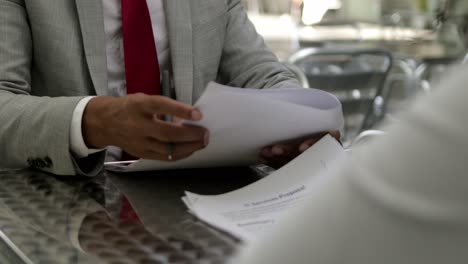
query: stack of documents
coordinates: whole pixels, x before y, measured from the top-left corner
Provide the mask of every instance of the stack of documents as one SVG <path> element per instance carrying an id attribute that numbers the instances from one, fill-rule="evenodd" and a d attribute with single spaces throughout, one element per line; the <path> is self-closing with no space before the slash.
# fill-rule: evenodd
<path id="1" fill-rule="evenodd" d="M 284 216 L 305 203 L 319 186 L 322 181 L 328 179 L 327 174 L 346 158 L 345 152 L 339 143 L 330 136 L 327 136 L 310 149 L 282 168 L 267 177 L 241 189 L 221 195 L 211 196 L 200 195 L 188 192 L 182 199 L 192 214 L 196 216 L 203 221 L 227 232 L 247 242 L 261 236 L 265 232 L 269 231 L 282 221 Z"/>
<path id="2" fill-rule="evenodd" d="M 195 106 L 203 113 L 203 120 L 199 122 L 186 122 L 187 124 L 205 127 L 210 131 L 210 142 L 207 148 L 196 153 L 187 159 L 175 162 L 170 162 L 142 160 L 129 166 L 114 166 L 107 168 L 119 172 L 130 172 L 154 170 L 196 168 L 235 166 L 245 166 L 254 164 L 258 157 L 259 149 L 283 141 L 304 137 L 315 133 L 334 130 L 340 130 L 343 126 L 343 118 L 341 104 L 337 98 L 330 94 L 320 90 L 299 88 L 291 89 L 244 89 L 224 86 L 211 82 Z"/>

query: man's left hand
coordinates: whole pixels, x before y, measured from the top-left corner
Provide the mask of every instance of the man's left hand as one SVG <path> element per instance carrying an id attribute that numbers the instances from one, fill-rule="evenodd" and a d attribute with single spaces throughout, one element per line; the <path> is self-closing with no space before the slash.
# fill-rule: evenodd
<path id="1" fill-rule="evenodd" d="M 339 141 L 341 136 L 340 131 L 333 131 L 328 133 L 320 133 L 312 136 L 306 140 L 303 140 L 292 142 L 285 144 L 279 144 L 266 147 L 261 150 L 259 156 L 259 162 L 263 164 L 268 165 L 274 168 L 279 168 L 286 164 L 293 159 L 304 152 L 315 144 L 328 134 L 329 134 Z"/>

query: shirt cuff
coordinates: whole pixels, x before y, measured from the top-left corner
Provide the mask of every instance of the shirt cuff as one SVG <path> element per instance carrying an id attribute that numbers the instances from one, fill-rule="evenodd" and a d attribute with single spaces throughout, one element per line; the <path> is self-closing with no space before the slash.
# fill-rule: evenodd
<path id="1" fill-rule="evenodd" d="M 92 154 L 102 151 L 104 149 L 91 149 L 87 147 L 84 141 L 82 133 L 82 120 L 85 109 L 90 100 L 95 97 L 87 97 L 81 100 L 76 107 L 73 114 L 70 132 L 70 144 L 71 150 L 75 157 L 80 159 L 85 158 Z"/>

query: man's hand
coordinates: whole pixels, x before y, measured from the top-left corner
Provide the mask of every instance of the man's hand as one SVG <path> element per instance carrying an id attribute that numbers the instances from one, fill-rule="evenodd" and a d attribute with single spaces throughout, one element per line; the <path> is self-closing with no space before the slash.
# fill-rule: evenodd
<path id="1" fill-rule="evenodd" d="M 182 119 L 193 121 L 198 121 L 202 119 L 202 113 L 193 107 L 162 96 L 151 96 L 140 94 L 135 94 L 119 98 L 109 97 L 96 97 L 89 102 L 84 112 L 82 126 L 83 137 L 87 146 L 91 148 L 104 148 L 108 146 L 118 146 L 129 154 L 139 158 L 168 161 L 167 144 L 171 142 L 174 146 L 171 160 L 180 160 L 188 157 L 198 150 L 206 148 L 209 138 L 209 133 L 205 128 L 183 125 L 179 123 L 169 123 L 162 121 L 160 117 L 167 114 Z"/>
<path id="2" fill-rule="evenodd" d="M 263 164 L 268 165 L 275 168 L 279 168 L 286 164 L 290 161 L 295 158 L 299 155 L 304 152 L 316 143 L 326 135 L 329 134 L 339 141 L 341 136 L 340 131 L 334 131 L 327 133 L 322 133 L 311 136 L 308 140 L 293 141 L 287 144 L 280 144 L 267 147 L 263 148 L 260 153 L 259 158 L 259 162 Z"/>

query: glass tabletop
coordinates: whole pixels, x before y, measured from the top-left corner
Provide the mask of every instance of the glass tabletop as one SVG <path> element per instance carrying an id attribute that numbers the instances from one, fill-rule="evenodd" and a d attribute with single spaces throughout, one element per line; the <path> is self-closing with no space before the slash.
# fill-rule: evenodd
<path id="1" fill-rule="evenodd" d="M 32 170 L 10 171 L 0 172 L 1 181 L 0 192 L 0 263 L 38 263 L 42 264 L 67 263 L 109 263 L 116 264 L 139 263 L 145 264 L 162 263 L 224 263 L 236 250 L 240 244 L 238 240 L 228 234 L 210 227 L 197 219 L 188 212 L 181 199 L 185 191 L 211 195 L 224 193 L 242 187 L 255 181 L 259 178 L 247 168 L 225 168 L 177 171 L 167 171 L 119 175 L 103 171 L 98 177 L 88 178 L 73 176 L 59 177 Z M 129 200 L 137 221 L 121 218 L 125 202 Z"/>

